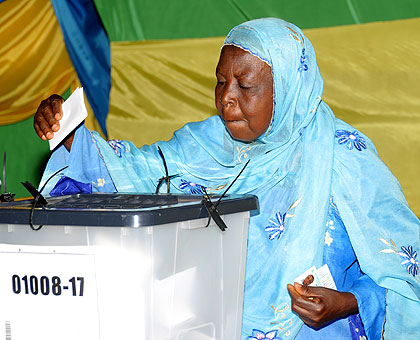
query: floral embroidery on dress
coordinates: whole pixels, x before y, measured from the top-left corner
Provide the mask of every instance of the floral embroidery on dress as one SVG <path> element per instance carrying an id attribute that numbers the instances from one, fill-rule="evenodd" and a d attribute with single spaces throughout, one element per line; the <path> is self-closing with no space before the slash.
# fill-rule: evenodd
<path id="1" fill-rule="evenodd" d="M 97 187 L 103 187 L 105 184 L 105 179 L 103 178 L 98 178 L 96 183 L 94 182 Z"/>
<path id="2" fill-rule="evenodd" d="M 282 213 L 278 212 L 275 214 L 275 218 L 269 220 L 269 224 L 265 229 L 265 230 L 269 235 L 269 240 L 271 240 L 278 239 L 284 231 L 286 218 L 289 218 L 294 216 L 294 214 L 290 214 L 289 212 L 296 207 L 300 203 L 301 199 L 300 197 L 298 200 L 294 202 L 286 212 L 282 214 Z"/>
<path id="3" fill-rule="evenodd" d="M 401 262 L 401 265 L 404 265 L 409 274 L 413 275 L 414 278 L 418 273 L 419 263 L 417 259 L 417 252 L 413 250 L 412 246 L 407 246 L 409 247 L 402 246 L 401 249 L 402 251 L 398 252 L 398 253 L 403 260 L 403 262 Z"/>
<path id="4" fill-rule="evenodd" d="M 334 239 L 331 236 L 329 232 L 330 231 L 326 231 L 325 235 L 324 242 L 327 246 L 330 246 Z"/>
<path id="5" fill-rule="evenodd" d="M 112 149 L 113 149 L 117 156 L 121 158 L 122 157 L 122 153 L 131 151 L 130 150 L 129 147 L 125 146 L 122 142 L 122 140 L 116 139 L 112 140 L 109 140 L 108 143 Z"/>
<path id="6" fill-rule="evenodd" d="M 300 65 L 298 69 L 299 72 L 306 71 L 308 70 L 308 65 L 306 63 L 308 59 L 308 58 L 305 54 L 305 47 L 304 49 L 303 47 L 302 52 L 300 59 Z"/>
<path id="7" fill-rule="evenodd" d="M 334 222 L 331 218 L 326 224 L 326 230 L 325 234 L 324 243 L 328 246 L 330 246 L 334 239 L 332 237 L 329 230 L 328 229 L 335 230 Z"/>
<path id="8" fill-rule="evenodd" d="M 326 223 L 326 230 L 325 234 L 324 243 L 325 244 L 329 247 L 334 240 L 334 238 L 330 235 L 332 235 L 334 230 L 335 230 L 334 220 L 330 218 L 329 218 Z M 334 210 L 335 211 L 330 213 L 335 213 L 338 219 L 340 216 L 336 205 L 335 204 L 332 196 L 330 196 L 330 208 L 331 206 Z"/>
<path id="9" fill-rule="evenodd" d="M 353 314 L 348 317 L 348 321 L 351 335 L 352 339 L 363 340 L 367 340 L 366 334 L 364 328 L 364 327 L 359 314 Z"/>
<path id="10" fill-rule="evenodd" d="M 403 261 L 402 260 L 401 265 L 405 267 L 408 273 L 414 276 L 418 275 L 419 266 L 419 262 L 417 259 L 417 251 L 413 250 L 413 248 L 410 244 L 408 247 L 402 246 L 400 252 L 391 238 L 390 240 L 391 244 L 384 239 L 380 238 L 380 240 L 391 248 L 384 249 L 379 252 L 386 253 L 394 253 L 399 255 Z"/>
<path id="11" fill-rule="evenodd" d="M 274 311 L 274 321 L 270 322 L 270 326 L 271 328 L 274 324 L 276 330 L 280 331 L 280 333 L 284 332 L 282 335 L 287 336 L 291 335 L 290 330 L 285 331 L 288 328 L 293 324 L 293 320 L 291 318 L 287 319 L 286 320 L 287 314 L 285 314 L 289 311 L 290 313 L 290 307 L 287 303 L 283 303 L 275 307 L 272 304 L 271 307 Z"/>
<path id="12" fill-rule="evenodd" d="M 304 131 L 306 127 L 302 127 L 298 130 L 299 136 L 302 136 Z"/>
<path id="13" fill-rule="evenodd" d="M 302 47 L 302 53 L 300 59 L 300 65 L 298 69 L 299 72 L 306 71 L 308 70 L 308 65 L 305 63 L 308 61 L 308 57 L 305 55 L 304 40 L 303 36 L 299 34 L 291 28 L 287 26 L 285 27 L 290 30 L 292 33 L 288 35 L 300 43 Z"/>
<path id="14" fill-rule="evenodd" d="M 277 337 L 277 330 L 267 332 L 266 334 L 265 332 L 255 329 L 253 329 L 253 331 L 252 336 L 248 336 L 248 340 L 260 340 L 264 339 L 277 340 L 281 340 L 281 339 Z"/>
<path id="15" fill-rule="evenodd" d="M 200 194 L 204 195 L 205 194 L 204 189 L 206 189 L 205 187 L 199 184 L 192 182 L 187 181 L 183 179 L 181 179 L 181 183 L 179 186 L 180 189 L 185 192 L 191 194 Z"/>
<path id="16" fill-rule="evenodd" d="M 285 220 L 287 213 L 282 214 L 279 212 L 277 212 L 274 219 L 270 219 L 269 221 L 270 225 L 265 228 L 265 231 L 269 233 L 269 240 L 273 240 L 276 238 L 278 239 L 283 232 L 284 230 L 284 226 Z"/>
<path id="17" fill-rule="evenodd" d="M 335 136 L 337 139 L 338 137 L 338 143 L 341 144 L 346 145 L 349 150 L 353 149 L 353 147 L 359 151 L 362 151 L 362 149 L 366 149 L 366 142 L 364 138 L 360 136 L 358 131 L 355 130 L 352 132 L 345 130 L 337 130 Z"/>
<path id="18" fill-rule="evenodd" d="M 248 151 L 252 148 L 248 146 L 244 146 L 240 148 L 237 145 L 236 149 L 237 149 L 238 156 L 237 158 L 239 163 L 242 163 L 244 159 L 246 159 L 248 156 L 247 151 Z"/>

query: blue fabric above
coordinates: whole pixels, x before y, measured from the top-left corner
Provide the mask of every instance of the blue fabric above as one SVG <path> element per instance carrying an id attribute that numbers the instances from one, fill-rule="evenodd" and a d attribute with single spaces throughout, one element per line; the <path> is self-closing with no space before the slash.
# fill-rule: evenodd
<path id="1" fill-rule="evenodd" d="M 110 74 L 111 68 L 110 47 L 108 38 L 94 4 L 93 0 L 69 0 L 65 1 L 57 0 L 51 0 L 57 18 L 63 34 L 67 50 L 91 106 L 104 134 L 107 135 L 106 120 L 109 108 L 109 96 L 111 85 L 111 78 Z"/>
<path id="2" fill-rule="evenodd" d="M 80 193 L 86 194 L 88 193 L 92 193 L 92 185 L 93 184 L 80 182 L 66 176 L 64 176 L 60 178 L 53 190 L 50 191 L 50 196 L 57 196 L 70 195 Z"/>
<path id="3" fill-rule="evenodd" d="M 68 152 L 64 145 L 60 145 L 54 152 L 54 156 L 48 164 L 48 171 L 44 172 L 43 182 L 49 182 L 41 192 L 44 196 L 55 196 L 62 192 L 62 195 L 67 194 L 94 192 L 103 192 L 112 193 L 117 191 L 101 156 L 91 132 L 86 127 L 82 126 L 76 130 L 72 148 L 73 152 Z M 61 171 L 59 170 L 63 168 L 62 164 L 66 164 L 67 168 Z M 57 175 L 51 179 L 50 176 L 58 171 Z M 55 170 L 50 172 L 53 168 Z"/>

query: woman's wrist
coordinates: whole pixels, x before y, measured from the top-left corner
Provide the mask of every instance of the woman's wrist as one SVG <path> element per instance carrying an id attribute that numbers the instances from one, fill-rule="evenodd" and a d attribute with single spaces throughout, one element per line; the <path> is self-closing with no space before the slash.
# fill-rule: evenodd
<path id="1" fill-rule="evenodd" d="M 75 133 L 74 132 L 70 134 L 66 139 L 63 144 L 64 144 L 64 145 L 69 152 L 71 151 L 71 147 L 73 142 Z"/>
<path id="2" fill-rule="evenodd" d="M 340 292 L 341 298 L 340 300 L 339 298 L 340 304 L 340 311 L 342 311 L 342 313 L 341 317 L 346 317 L 353 314 L 357 314 L 358 312 L 358 305 L 357 300 L 353 293 L 347 292 Z"/>

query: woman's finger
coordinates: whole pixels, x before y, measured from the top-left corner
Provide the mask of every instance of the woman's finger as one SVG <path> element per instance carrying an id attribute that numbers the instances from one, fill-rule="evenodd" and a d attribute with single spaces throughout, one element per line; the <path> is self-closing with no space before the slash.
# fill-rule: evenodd
<path id="1" fill-rule="evenodd" d="M 322 287 L 314 287 L 300 284 L 295 282 L 294 287 L 298 294 L 303 297 L 307 298 L 311 298 L 312 300 L 316 298 L 322 298 L 325 293 L 325 290 L 329 289 L 328 288 Z"/>
<path id="2" fill-rule="evenodd" d="M 43 132 L 41 131 L 40 127 L 39 127 L 37 122 L 34 122 L 34 128 L 37 134 L 42 140 L 46 141 L 47 139 Z"/>
<path id="3" fill-rule="evenodd" d="M 52 125 L 56 124 L 55 120 L 52 116 L 52 112 L 47 101 L 43 101 L 37 111 L 34 117 L 34 127 L 41 139 L 43 134 L 47 139 L 53 138 L 53 134 Z"/>
<path id="4" fill-rule="evenodd" d="M 64 99 L 60 96 L 55 94 L 49 97 L 50 101 L 53 115 L 56 121 L 58 121 L 62 118 L 63 114 L 62 109 L 62 104 L 64 101 Z"/>
<path id="5" fill-rule="evenodd" d="M 41 103 L 39 110 L 40 115 L 42 115 L 48 124 L 50 129 L 54 132 L 58 131 L 60 126 L 59 125 L 58 121 L 55 116 L 56 116 L 53 106 L 57 107 L 57 103 L 58 101 L 56 98 L 55 101 L 52 95 L 51 97 Z"/>
<path id="6" fill-rule="evenodd" d="M 312 310 L 316 305 L 318 301 L 318 298 L 315 299 L 311 297 L 302 296 L 297 290 L 296 287 L 296 282 L 294 286 L 289 284 L 288 285 L 287 287 L 290 295 L 292 299 L 292 307 L 298 307 L 301 309 L 308 310 Z"/>
<path id="7" fill-rule="evenodd" d="M 313 290 L 312 287 L 311 287 L 307 285 L 303 285 L 296 282 L 294 284 L 294 288 L 298 294 L 302 296 L 307 298 L 309 297 L 313 297 L 313 293 L 312 295 Z"/>

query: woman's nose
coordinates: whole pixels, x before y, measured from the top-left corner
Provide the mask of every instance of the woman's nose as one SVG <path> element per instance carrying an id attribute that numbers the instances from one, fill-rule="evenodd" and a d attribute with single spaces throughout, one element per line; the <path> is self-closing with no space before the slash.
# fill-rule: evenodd
<path id="1" fill-rule="evenodd" d="M 231 83 L 227 81 L 221 93 L 220 98 L 220 102 L 221 102 L 223 106 L 235 106 L 237 103 L 237 98 L 233 87 Z"/>

